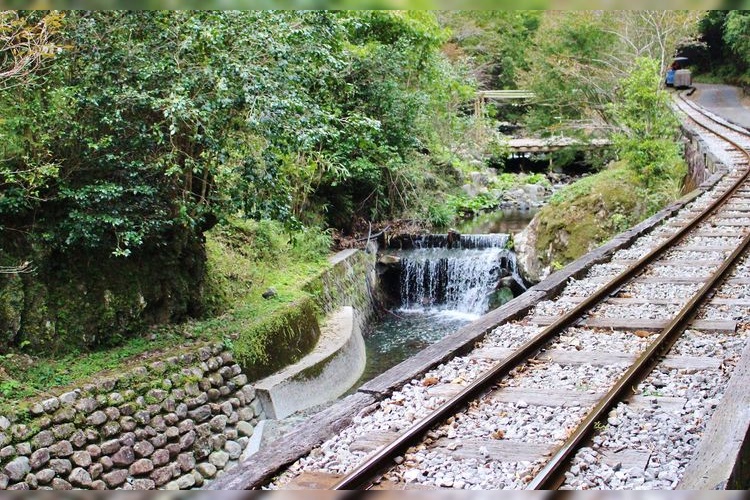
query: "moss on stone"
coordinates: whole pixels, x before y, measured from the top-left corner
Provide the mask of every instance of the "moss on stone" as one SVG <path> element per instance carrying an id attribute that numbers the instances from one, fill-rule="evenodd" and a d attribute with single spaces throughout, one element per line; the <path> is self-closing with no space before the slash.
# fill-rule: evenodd
<path id="1" fill-rule="evenodd" d="M 311 351 L 320 336 L 320 332 L 316 307 L 311 297 L 306 297 L 270 315 L 259 319 L 239 332 L 239 336 L 233 343 L 232 350 L 236 360 L 243 368 L 244 373 L 252 380 L 268 375 L 287 365 L 295 362 Z"/>
<path id="2" fill-rule="evenodd" d="M 18 254 L 16 260 L 22 257 L 33 261 L 35 272 L 5 279 L 0 282 L 0 297 L 3 305 L 0 311 L 0 334 L 10 347 L 24 346 L 26 351 L 41 354 L 61 354 L 120 344 L 123 340 L 144 331 L 148 326 L 178 321 L 201 312 L 201 290 L 205 265 L 205 255 L 201 242 L 186 237 L 183 241 L 176 237 L 171 246 L 145 249 L 127 258 L 116 257 L 91 250 L 52 254 L 34 253 L 33 248 L 0 247 L 0 251 Z M 13 307 L 13 315 L 6 308 Z"/>
<path id="3" fill-rule="evenodd" d="M 681 179 L 685 172 L 674 172 L 672 177 L 662 179 L 647 189 L 637 175 L 623 163 L 615 163 L 607 169 L 578 181 L 555 194 L 547 205 L 537 214 L 535 251 L 542 268 L 547 266 L 558 267 L 576 259 L 602 244 L 613 236 L 644 219 L 666 204 L 679 196 L 679 182 L 675 179 Z"/>

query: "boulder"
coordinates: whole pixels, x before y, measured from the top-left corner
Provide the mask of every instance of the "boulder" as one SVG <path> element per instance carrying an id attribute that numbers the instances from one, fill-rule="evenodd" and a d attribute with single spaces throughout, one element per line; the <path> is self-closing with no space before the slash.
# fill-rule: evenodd
<path id="1" fill-rule="evenodd" d="M 104 424 L 107 420 L 107 415 L 103 411 L 99 410 L 100 411 L 96 411 L 87 417 L 86 422 L 88 425 L 99 426 Z"/>
<path id="2" fill-rule="evenodd" d="M 254 430 L 253 425 L 246 421 L 239 421 L 236 426 L 236 428 L 240 436 L 252 437 Z"/>
<path id="3" fill-rule="evenodd" d="M 69 482 L 57 477 L 52 480 L 52 489 L 55 490 L 72 490 L 73 488 L 71 484 Z"/>
<path id="4" fill-rule="evenodd" d="M 180 453 L 177 458 L 177 463 L 183 472 L 187 472 L 191 470 L 195 467 L 196 463 L 193 453 Z"/>
<path id="5" fill-rule="evenodd" d="M 53 434 L 50 430 L 43 430 L 35 435 L 31 440 L 32 446 L 37 449 L 41 448 L 45 448 L 50 446 L 55 443 L 55 438 Z"/>
<path id="6" fill-rule="evenodd" d="M 51 469 L 47 468 L 37 471 L 35 474 L 38 483 L 43 485 L 49 484 L 53 480 L 56 475 L 55 471 Z"/>
<path id="7" fill-rule="evenodd" d="M 102 490 L 102 491 L 107 489 L 107 486 L 105 482 L 101 480 L 97 480 L 93 481 L 90 487 L 91 490 Z"/>
<path id="8" fill-rule="evenodd" d="M 134 482 L 132 483 L 134 490 L 151 490 L 155 489 L 156 485 L 154 481 L 150 479 L 144 478 L 139 478 L 132 481 Z"/>
<path id="9" fill-rule="evenodd" d="M 117 452 L 121 447 L 120 440 L 114 439 L 103 442 L 100 446 L 101 453 L 105 455 L 111 455 Z"/>
<path id="10" fill-rule="evenodd" d="M 135 460 L 135 454 L 133 448 L 126 446 L 117 451 L 111 458 L 114 466 L 119 467 L 127 467 L 131 465 Z"/>
<path id="11" fill-rule="evenodd" d="M 195 477 L 191 474 L 185 474 L 177 479 L 175 482 L 178 488 L 179 489 L 184 490 L 192 488 L 195 484 Z"/>
<path id="12" fill-rule="evenodd" d="M 37 470 L 44 466 L 49 462 L 50 458 L 50 454 L 48 448 L 40 448 L 31 454 L 29 461 L 30 465 L 33 470 Z"/>
<path id="13" fill-rule="evenodd" d="M 102 477 L 103 480 L 110 489 L 113 489 L 123 484 L 126 480 L 128 476 L 128 471 L 124 469 L 118 469 L 111 472 L 104 474 Z"/>
<path id="14" fill-rule="evenodd" d="M 72 465 L 70 461 L 66 459 L 51 459 L 49 463 L 49 467 L 59 476 L 64 476 L 70 473 L 72 469 Z"/>
<path id="15" fill-rule="evenodd" d="M 133 448 L 137 456 L 142 458 L 145 457 L 149 457 L 154 451 L 154 446 L 150 442 L 146 441 L 140 441 L 135 444 Z"/>
<path id="16" fill-rule="evenodd" d="M 143 458 L 135 461 L 130 467 L 129 470 L 130 474 L 134 476 L 143 475 L 149 473 L 154 470 L 154 466 L 152 461 L 148 459 Z"/>
<path id="17" fill-rule="evenodd" d="M 71 459 L 73 463 L 80 467 L 88 467 L 92 462 L 92 458 L 90 454 L 86 451 L 78 451 L 73 453 Z"/>
<path id="18" fill-rule="evenodd" d="M 223 469 L 226 465 L 230 458 L 228 453 L 224 451 L 215 451 L 209 455 L 209 462 L 213 465 L 219 469 Z"/>
<path id="19" fill-rule="evenodd" d="M 199 423 L 208 420 L 211 416 L 211 410 L 210 406 L 206 404 L 207 405 L 200 406 L 188 412 L 189 417 L 193 420 Z"/>
<path id="20" fill-rule="evenodd" d="M 213 464 L 204 462 L 196 466 L 196 470 L 205 478 L 209 479 L 215 476 L 217 472 L 217 468 Z"/>
<path id="21" fill-rule="evenodd" d="M 240 456 L 242 452 L 242 446 L 238 443 L 234 441 L 228 440 L 225 445 L 224 449 L 228 454 L 230 460 L 237 460 Z"/>
<path id="22" fill-rule="evenodd" d="M 154 481 L 156 487 L 159 487 L 165 484 L 171 480 L 173 476 L 173 471 L 171 467 L 163 467 L 153 470 L 149 477 Z"/>

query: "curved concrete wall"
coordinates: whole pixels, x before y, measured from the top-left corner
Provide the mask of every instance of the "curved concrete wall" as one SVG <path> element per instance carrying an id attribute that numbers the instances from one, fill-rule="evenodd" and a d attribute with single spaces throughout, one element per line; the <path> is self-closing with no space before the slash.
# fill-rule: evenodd
<path id="1" fill-rule="evenodd" d="M 257 395 L 263 406 L 265 414 L 270 418 L 281 419 L 297 411 L 333 400 L 343 394 L 357 381 L 364 371 L 366 359 L 364 340 L 356 317 L 357 313 L 353 307 L 345 306 L 328 316 L 325 324 L 321 329 L 321 337 L 313 352 L 298 362 L 258 382 L 255 387 Z"/>

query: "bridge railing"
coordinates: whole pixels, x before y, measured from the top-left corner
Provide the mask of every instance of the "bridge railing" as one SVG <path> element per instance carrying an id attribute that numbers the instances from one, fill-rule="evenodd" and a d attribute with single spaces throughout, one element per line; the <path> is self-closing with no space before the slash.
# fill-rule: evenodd
<path id="1" fill-rule="evenodd" d="M 484 106 L 486 101 L 490 99 L 495 100 L 524 100 L 533 99 L 535 96 L 534 92 L 526 90 L 522 90 L 481 90 L 476 93 L 475 108 L 475 116 L 482 116 L 484 113 Z"/>

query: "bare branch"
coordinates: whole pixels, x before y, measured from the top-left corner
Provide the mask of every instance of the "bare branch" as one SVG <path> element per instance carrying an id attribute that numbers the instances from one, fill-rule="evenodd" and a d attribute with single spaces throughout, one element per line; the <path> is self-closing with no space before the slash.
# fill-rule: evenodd
<path id="1" fill-rule="evenodd" d="M 20 16 L 17 11 L 0 11 L 0 87 L 4 88 L 13 85 L 16 80 L 27 81 L 41 67 L 44 61 L 54 56 L 60 48 L 51 40 L 58 29 L 62 14 L 54 12 L 45 16 L 36 23 L 31 24 L 27 18 Z"/>
<path id="2" fill-rule="evenodd" d="M 0 266 L 0 274 L 28 274 L 32 273 L 37 269 L 32 266 L 30 261 L 27 261 L 18 266 Z"/>

